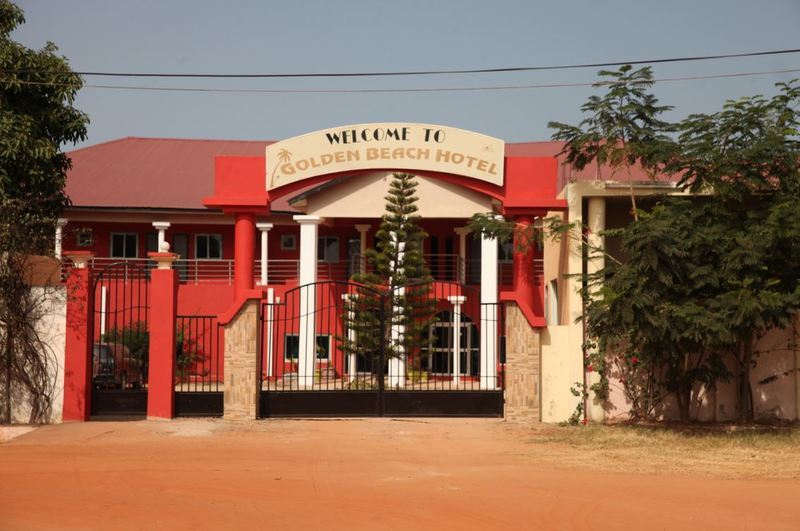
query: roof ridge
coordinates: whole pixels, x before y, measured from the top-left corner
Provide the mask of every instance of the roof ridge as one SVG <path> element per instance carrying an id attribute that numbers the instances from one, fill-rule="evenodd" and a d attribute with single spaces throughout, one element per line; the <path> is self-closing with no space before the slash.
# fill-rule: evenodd
<path id="1" fill-rule="evenodd" d="M 133 136 L 127 136 L 119 138 L 103 141 L 96 144 L 87 145 L 67 151 L 67 153 L 74 153 L 80 151 L 116 143 L 133 140 L 173 141 L 188 142 L 208 142 L 219 143 L 223 142 L 244 143 L 261 143 L 270 144 L 278 141 L 272 140 L 253 140 L 231 139 L 209 139 L 170 137 L 155 137 Z"/>

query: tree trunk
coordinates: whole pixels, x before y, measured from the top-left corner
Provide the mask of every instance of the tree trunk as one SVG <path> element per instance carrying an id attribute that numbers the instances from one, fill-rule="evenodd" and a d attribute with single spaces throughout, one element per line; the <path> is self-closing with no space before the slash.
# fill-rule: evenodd
<path id="1" fill-rule="evenodd" d="M 5 397 L 3 423 L 7 424 L 11 424 L 11 394 L 12 386 L 11 382 L 12 366 L 13 340 L 13 334 L 10 323 L 6 323 L 6 330 L 5 359 L 6 360 L 5 369 Z"/>
<path id="2" fill-rule="evenodd" d="M 739 377 L 739 391 L 738 395 L 739 409 L 739 414 L 738 423 L 743 424 L 752 423 L 754 418 L 751 399 L 750 370 L 752 362 L 753 348 L 752 340 L 748 338 L 739 342 L 739 360 L 740 364 Z"/>
<path id="3" fill-rule="evenodd" d="M 685 423 L 689 422 L 689 417 L 691 394 L 691 385 L 689 385 L 685 382 L 681 382 L 678 387 L 676 394 L 678 401 L 680 422 Z"/>

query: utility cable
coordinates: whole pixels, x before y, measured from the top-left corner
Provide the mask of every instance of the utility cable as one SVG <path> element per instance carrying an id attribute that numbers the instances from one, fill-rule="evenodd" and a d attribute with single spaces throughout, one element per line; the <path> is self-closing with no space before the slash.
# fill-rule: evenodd
<path id="1" fill-rule="evenodd" d="M 800 52 L 800 48 L 738 53 L 664 58 L 645 60 L 610 61 L 606 62 L 570 64 L 543 66 L 504 67 L 492 68 L 439 70 L 329 73 L 316 72 L 310 73 L 268 73 L 244 74 L 188 73 L 119 72 L 97 71 L 77 71 L 73 73 L 85 76 L 131 77 L 169 78 L 312 78 L 413 76 L 476 74 L 577 69 L 607 67 L 629 64 L 636 65 L 702 61 L 735 58 L 740 58 L 792 54 Z M 17 73 L 28 73 L 47 72 L 46 70 L 26 69 L 6 71 Z"/>
<path id="2" fill-rule="evenodd" d="M 502 91 L 555 88 L 586 87 L 609 84 L 614 82 L 581 82 L 487 86 L 465 87 L 433 87 L 369 89 L 248 89 L 197 87 L 168 87 L 121 85 L 73 84 L 50 82 L 22 81 L 15 81 L 21 85 L 40 85 L 114 90 L 217 93 L 290 94 L 338 94 L 361 93 L 415 93 Z M 651 81 L 655 83 L 688 81 L 731 78 L 794 73 L 800 72 L 800 68 L 720 74 L 656 78 Z"/>

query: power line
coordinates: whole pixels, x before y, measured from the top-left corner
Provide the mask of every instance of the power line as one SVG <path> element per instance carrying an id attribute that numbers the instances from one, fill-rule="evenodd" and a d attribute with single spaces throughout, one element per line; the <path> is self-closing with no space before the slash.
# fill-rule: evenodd
<path id="1" fill-rule="evenodd" d="M 195 87 L 166 87 L 123 85 L 100 85 L 90 84 L 84 85 L 48 82 L 18 81 L 22 85 L 40 85 L 115 90 L 216 93 L 295 94 L 336 94 L 359 93 L 407 93 L 462 92 L 524 90 L 554 88 L 587 87 L 596 85 L 597 81 L 591 82 L 557 83 L 466 87 L 429 87 L 373 89 L 250 89 Z M 733 78 L 792 73 L 800 73 L 800 68 L 721 74 L 672 77 L 653 79 L 653 83 Z"/>
<path id="2" fill-rule="evenodd" d="M 608 67 L 626 64 L 636 65 L 702 61 L 724 59 L 792 54 L 800 52 L 799 48 L 729 54 L 677 57 L 654 59 L 649 60 L 619 61 L 541 66 L 506 67 L 473 69 L 399 71 L 331 73 L 312 72 L 308 73 L 219 74 L 207 73 L 173 73 L 80 71 L 74 73 L 85 76 L 130 77 L 168 78 L 312 78 L 359 77 L 414 76 L 498 73 L 557 70 Z M 29 69 L 7 70 L 7 72 L 23 73 L 46 72 L 41 70 Z"/>

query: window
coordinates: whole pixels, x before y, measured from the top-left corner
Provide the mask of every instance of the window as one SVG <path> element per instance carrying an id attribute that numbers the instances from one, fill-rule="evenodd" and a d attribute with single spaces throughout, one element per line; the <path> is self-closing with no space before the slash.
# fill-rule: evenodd
<path id="1" fill-rule="evenodd" d="M 299 359 L 299 336 L 295 334 L 286 334 L 284 340 L 284 356 L 286 361 L 295 361 Z M 317 360 L 329 360 L 330 344 L 330 336 L 326 335 L 316 335 L 316 356 Z"/>
<path id="2" fill-rule="evenodd" d="M 111 233 L 111 257 L 116 258 L 136 258 L 138 255 L 138 235 L 135 233 Z"/>
<path id="3" fill-rule="evenodd" d="M 77 243 L 78 247 L 91 247 L 94 242 L 93 236 L 93 232 L 91 228 L 82 228 L 77 231 L 76 235 Z"/>
<path id="4" fill-rule="evenodd" d="M 339 262 L 339 238 L 330 236 L 318 237 L 318 261 L 331 262 Z"/>
<path id="5" fill-rule="evenodd" d="M 197 234 L 195 237 L 195 259 L 222 259 L 222 238 L 220 234 Z"/>
<path id="6" fill-rule="evenodd" d="M 545 294 L 546 299 L 545 310 L 546 315 L 545 316 L 547 324 L 551 326 L 559 325 L 559 312 L 558 289 L 557 280 L 553 280 L 546 286 L 547 288 Z"/>
<path id="7" fill-rule="evenodd" d="M 292 234 L 282 234 L 280 242 L 281 240 L 280 246 L 281 250 L 296 250 L 296 236 Z"/>
<path id="8" fill-rule="evenodd" d="M 158 245 L 158 233 L 151 232 L 146 234 L 146 252 L 159 252 Z"/>
<path id="9" fill-rule="evenodd" d="M 501 262 L 513 262 L 513 257 L 514 245 L 512 241 L 505 241 L 499 245 L 498 254 L 498 260 Z"/>

